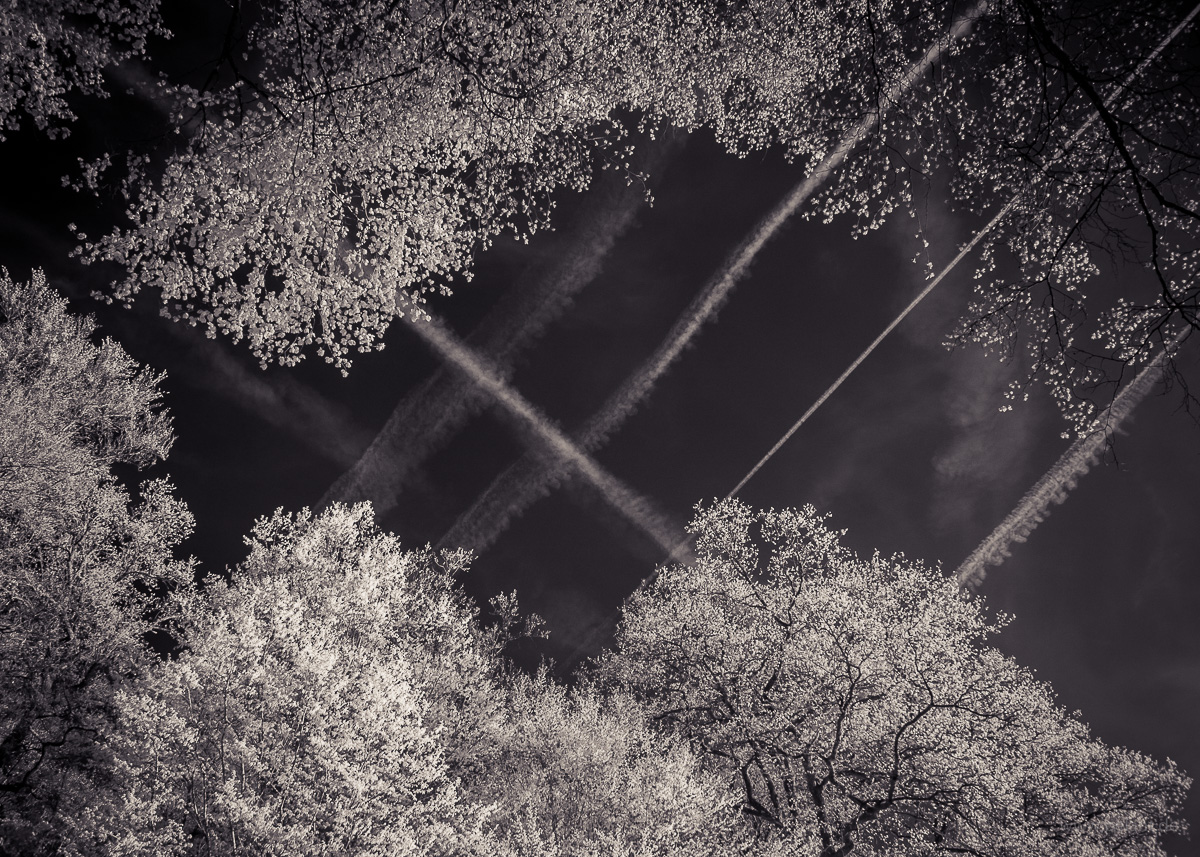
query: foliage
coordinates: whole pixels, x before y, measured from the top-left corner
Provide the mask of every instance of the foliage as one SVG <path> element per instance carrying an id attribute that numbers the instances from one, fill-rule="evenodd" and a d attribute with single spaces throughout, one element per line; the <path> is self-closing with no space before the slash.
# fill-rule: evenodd
<path id="1" fill-rule="evenodd" d="M 586 187 L 597 165 L 628 169 L 626 148 L 634 122 L 651 129 L 663 121 L 691 129 L 706 125 L 738 153 L 778 141 L 792 157 L 818 157 L 909 63 L 945 25 L 921 3 L 887 3 L 865 15 L 815 2 L 797 4 L 766 0 L 743 4 L 646 0 L 627 4 L 522 0 L 497 4 L 399 4 L 374 0 L 309 0 L 266 11 L 243 28 L 246 57 L 229 49 L 223 53 L 226 87 L 177 88 L 176 122 L 189 136 L 161 169 L 136 159 L 127 185 L 129 225 L 82 246 L 83 259 L 119 261 L 129 272 L 111 296 L 124 301 L 145 286 L 159 287 L 171 313 L 246 341 L 259 357 L 293 364 L 309 346 L 344 368 L 355 350 L 378 346 L 382 330 L 398 310 L 419 313 L 424 294 L 470 272 L 472 254 L 507 229 L 522 238 L 548 223 L 554 189 Z M 878 76 L 850 75 L 871 58 Z"/>
<path id="2" fill-rule="evenodd" d="M 103 71 L 127 59 L 145 56 L 147 38 L 153 35 L 166 36 L 158 16 L 159 0 L 3 0 L 0 4 L 0 139 L 5 140 L 5 133 L 19 130 L 23 113 L 51 137 L 67 136 L 69 123 L 76 118 L 68 103 L 68 96 L 75 92 L 104 97 Z"/>
<path id="3" fill-rule="evenodd" d="M 178 89 L 177 123 L 190 131 L 182 152 L 169 158 L 161 175 L 137 164 L 129 183 L 131 226 L 84 247 L 86 260 L 116 259 L 130 268 L 115 297 L 125 300 L 144 286 L 161 287 L 164 300 L 178 315 L 247 341 L 258 357 L 293 364 L 307 345 L 342 367 L 354 351 L 377 346 L 383 329 L 399 309 L 419 313 L 424 294 L 468 270 L 472 254 L 506 228 L 523 237 L 545 224 L 551 190 L 561 185 L 582 189 L 590 177 L 592 137 L 615 103 L 592 83 L 608 80 L 593 60 L 608 35 L 632 22 L 608 4 L 447 4 L 307 0 L 267 7 L 245 30 L 242 46 L 222 57 L 231 79 L 228 88 Z"/>
<path id="4" fill-rule="evenodd" d="M 82 853 L 256 855 L 483 853 L 482 809 L 465 806 L 447 767 L 443 737 L 428 717 L 435 684 L 422 669 L 421 653 L 468 648 L 458 598 L 448 584 L 462 558 L 456 555 L 401 551 L 394 538 L 374 531 L 366 504 L 351 509 L 337 505 L 321 516 L 277 514 L 256 524 L 248 555 L 229 584 L 219 580 L 183 599 L 181 626 L 187 650 L 120 697 L 123 728 L 112 742 L 119 772 L 111 789 L 77 811 L 73 847 Z"/>
<path id="5" fill-rule="evenodd" d="M 36 854 L 34 843 L 53 848 L 52 821 L 68 781 L 93 773 L 98 765 L 96 741 L 111 729 L 113 690 L 145 668 L 148 657 L 143 637 L 170 618 L 157 609 L 156 588 L 191 584 L 191 564 L 173 560 L 172 550 L 191 530 L 191 517 L 164 480 L 142 483 L 136 504 L 113 474 L 114 466 L 146 466 L 165 456 L 172 442 L 171 424 L 160 405 L 159 377 L 141 368 L 111 340 L 92 345 L 93 320 L 72 315 L 37 271 L 28 283 L 17 283 L 0 270 L 0 849 Z"/>
<path id="6" fill-rule="evenodd" d="M 1194 24 L 1159 50 L 1190 7 L 1178 4 L 1045 4 L 1032 0 L 1006 0 L 979 29 L 982 56 L 970 86 L 965 68 L 951 70 L 963 88 L 984 99 L 983 109 L 972 109 L 965 98 L 945 120 L 954 122 L 954 195 L 970 211 L 990 214 L 1011 200 L 1013 210 L 983 244 L 973 300 L 950 342 L 974 341 L 1004 354 L 1025 351 L 1032 377 L 1043 377 L 1077 433 L 1090 433 L 1097 406 L 1090 396 L 1101 389 L 1100 405 L 1129 368 L 1166 349 L 1181 330 L 1199 328 L 1200 163 L 1195 134 L 1200 124 Z M 1118 294 L 1096 294 L 1095 276 L 1106 268 L 1122 277 Z M 1020 393 L 1023 382 L 1013 386 L 1010 397 Z"/>
<path id="7" fill-rule="evenodd" d="M 108 785 L 75 805 L 69 853 L 116 855 L 434 854 L 587 855 L 714 854 L 731 842 L 731 806 L 685 744 L 652 730 L 628 697 L 608 698 L 591 689 L 570 693 L 541 674 L 534 680 L 502 667 L 498 647 L 515 632 L 510 621 L 485 630 L 455 580 L 466 559 L 458 552 L 408 551 L 373 526 L 369 505 L 334 505 L 319 516 L 277 514 L 256 524 L 248 556 L 228 583 L 221 581 L 182 597 L 181 628 L 187 651 L 118 696 L 123 722 L 108 744 L 116 758 Z M 502 619 L 515 617 L 515 601 L 506 597 L 495 606 Z"/>
<path id="8" fill-rule="evenodd" d="M 1052 691 L 986 642 L 1005 622 L 988 623 L 979 600 L 959 592 L 954 581 L 904 557 L 858 559 L 839 544 L 839 537 L 812 508 L 759 513 L 733 500 L 702 510 L 693 524 L 699 558 L 694 567 L 669 566 L 632 596 L 625 606 L 616 645 L 597 665 L 598 675 L 643 699 L 652 717 L 696 744 L 740 797 L 743 811 L 765 845 L 792 853 L 885 855 L 1161 854 L 1160 837 L 1184 828 L 1177 814 L 1190 781 L 1169 762 L 1161 764 L 1135 752 L 1106 746 L 1055 704 Z"/>
<path id="9" fill-rule="evenodd" d="M 303 0 L 244 18 L 238 3 L 214 71 L 200 88 L 175 86 L 174 123 L 187 137 L 161 164 L 134 157 L 126 188 L 129 223 L 81 247 L 85 261 L 118 261 L 127 271 L 110 296 L 126 302 L 143 287 L 158 287 L 171 314 L 247 341 L 259 359 L 295 363 L 310 349 L 345 369 L 355 351 L 380 346 L 382 332 L 396 312 L 420 313 L 425 294 L 471 274 L 472 256 L 506 230 L 522 238 L 549 224 L 555 189 L 586 187 L 597 164 L 627 170 L 632 126 L 706 128 L 737 155 L 773 146 L 809 169 L 863 116 L 879 115 L 879 127 L 805 214 L 829 219 L 848 212 L 864 232 L 929 191 L 934 174 L 949 175 L 956 204 L 976 215 L 1014 206 L 984 242 L 975 300 L 950 342 L 976 342 L 1005 354 L 1023 349 L 1077 429 L 1089 429 L 1095 405 L 1085 396 L 1196 322 L 1197 178 L 1195 64 L 1186 32 L 1157 54 L 1155 48 L 1185 11 L 1177 7 L 1000 0 L 967 10 L 956 3 L 877 0 L 862 5 L 770 0 L 649 0 L 614 5 L 593 0 L 430 3 L 375 0 Z M 899 105 L 885 102 L 916 59 L 964 13 L 978 20 L 928 77 L 902 89 Z M 1130 263 L 1121 295 L 1088 299 L 1084 289 L 1109 258 Z"/>
<path id="10" fill-rule="evenodd" d="M 515 856 L 629 857 L 668 854 L 678 857 L 737 853 L 738 839 L 732 802 L 716 778 L 700 770 L 697 757 L 685 743 L 652 727 L 635 701 L 624 694 L 609 696 L 590 686 L 567 690 L 541 672 L 534 678 L 516 674 L 499 691 L 505 699 L 505 716 L 488 728 L 485 763 L 471 783 L 472 795 L 497 807 L 491 823 Z"/>

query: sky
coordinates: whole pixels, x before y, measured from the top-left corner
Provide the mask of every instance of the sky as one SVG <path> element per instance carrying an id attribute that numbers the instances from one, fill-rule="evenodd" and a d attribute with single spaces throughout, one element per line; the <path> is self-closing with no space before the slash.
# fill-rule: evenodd
<path id="1" fill-rule="evenodd" d="M 109 210 L 58 186 L 79 150 L 127 137 L 142 107 L 118 99 L 82 121 L 73 142 L 55 143 L 20 134 L 1 147 L 8 168 L 0 185 L 0 263 L 19 279 L 38 266 L 136 358 L 168 373 L 165 386 L 178 440 L 164 468 L 196 516 L 196 531 L 185 547 L 213 571 L 238 563 L 252 521 L 275 510 L 317 505 L 369 444 L 398 404 L 443 367 L 439 348 L 406 323 L 393 323 L 382 352 L 358 356 L 348 378 L 319 361 L 262 371 L 244 349 L 161 319 L 151 294 L 129 310 L 101 306 L 86 297 L 112 274 L 70 260 L 69 221 L 102 223 Z M 1064 708 L 1078 710 L 1097 736 L 1200 771 L 1200 621 L 1200 424 L 1180 408 L 1180 393 L 1157 391 L 1140 404 L 1103 459 L 978 588 L 990 608 L 1015 617 L 996 644 L 1053 685 Z M 920 221 L 902 213 L 865 238 L 851 239 L 849 222 L 793 219 L 763 250 L 725 304 L 630 419 L 591 455 L 596 465 L 652 506 L 658 522 L 679 535 L 695 504 L 725 495 L 925 283 L 916 255 L 940 268 L 979 224 L 953 215 L 933 196 L 919 203 Z M 754 507 L 817 506 L 860 555 L 901 553 L 955 570 L 1070 445 L 1055 407 L 1040 388 L 1005 414 L 1002 392 L 1020 368 L 970 349 L 948 352 L 941 343 L 968 299 L 973 268 L 966 263 L 922 303 L 739 494 Z M 508 384 L 522 400 L 567 434 L 584 422 L 656 347 L 691 299 L 753 225 L 804 176 L 773 153 L 737 160 L 702 133 L 661 148 L 650 181 L 654 207 L 622 192 L 612 175 L 586 194 L 561 196 L 555 231 L 536 236 L 528 246 L 502 241 L 478 258 L 476 278 L 429 305 L 450 336 L 466 338 L 511 291 L 593 251 L 598 275 L 577 290 L 514 362 Z M 660 542 L 615 512 L 592 483 L 570 478 L 519 516 L 476 560 L 463 585 L 479 600 L 515 588 L 523 607 L 544 616 L 551 638 L 517 648 L 527 664 L 545 656 L 567 666 L 606 643 L 615 609 L 666 556 Z M 439 542 L 497 476 L 536 442 L 501 409 L 489 407 L 444 436 L 429 459 L 415 468 L 380 523 L 412 546 Z M 629 206 L 607 252 L 596 251 L 596 217 Z M 1200 800 L 1194 793 L 1186 809 L 1199 841 L 1170 843 L 1173 854 L 1200 855 Z M 1193 342 L 1180 360 L 1198 378 L 1200 353 Z M 1118 290 L 1126 270 L 1096 288 Z"/>

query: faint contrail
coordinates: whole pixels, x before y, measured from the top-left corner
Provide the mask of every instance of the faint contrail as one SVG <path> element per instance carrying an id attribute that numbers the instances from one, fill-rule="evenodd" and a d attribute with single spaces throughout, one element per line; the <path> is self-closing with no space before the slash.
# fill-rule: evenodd
<path id="1" fill-rule="evenodd" d="M 165 94 L 166 86 L 162 78 L 155 76 L 144 62 L 130 59 L 120 64 L 106 68 L 105 72 L 115 83 L 124 88 L 125 94 L 139 100 L 169 122 L 174 121 L 176 104 L 175 97 Z"/>
<path id="2" fill-rule="evenodd" d="M 1065 493 L 1088 468 L 1103 446 L 1089 452 L 1081 447 L 1088 442 L 1095 442 L 1096 433 L 1089 438 L 1077 441 L 1042 480 L 1028 493 L 1016 510 L 960 567 L 957 574 L 960 585 L 975 585 L 971 581 L 982 578 L 984 567 L 996 555 L 995 550 L 1003 550 L 1000 559 L 1007 555 L 1007 545 L 1016 540 L 1025 520 L 1033 520 L 1033 524 L 1023 531 L 1022 540 L 1045 516 L 1049 504 L 1043 507 L 1039 518 L 1033 519 L 1037 506 L 1032 504 L 1028 507 L 1031 517 L 1012 521 L 1025 506 L 1025 500 L 1040 494 L 1039 489 L 1046 489 L 1053 502 L 1060 502 Z M 726 500 L 741 488 L 865 359 L 874 349 L 977 243 L 982 233 L 978 233 L 939 276 L 932 281 L 868 347 L 783 437 L 727 495 Z M 1189 331 L 1185 329 L 1135 379 L 1096 421 L 1102 443 L 1107 436 L 1104 427 L 1114 430 L 1151 388 L 1155 379 L 1153 370 L 1184 340 Z M 1200 11 L 1198 3 L 1104 102 L 1106 106 L 1122 95 L 1130 83 L 1187 27 Z M 1064 152 L 1096 121 L 1099 115 L 1093 115 L 1081 126 L 1064 146 Z M 984 233 L 1005 217 L 1018 200 L 1015 196 L 984 228 Z M 568 669 L 578 662 L 585 647 L 582 643 L 574 649 L 565 665 Z M 995 538 L 1011 522 L 1013 535 L 1003 547 Z M 1053 491 L 1044 483 L 1058 471 L 1060 491 Z M 613 611 L 604 625 L 610 629 L 615 626 L 617 612 Z M 652 582 L 660 574 L 656 568 L 642 583 Z M 594 630 L 588 640 L 599 636 L 604 632 Z M 981 4 L 975 8 L 981 12 L 986 6 Z M 1079 461 L 1087 461 L 1086 465 L 1079 469 Z"/>
<path id="3" fill-rule="evenodd" d="M 345 409 L 289 375 L 266 376 L 246 368 L 217 343 L 204 339 L 179 323 L 169 323 L 165 329 L 201 350 L 207 365 L 202 372 L 186 365 L 182 372 L 195 383 L 231 400 L 274 427 L 283 429 L 332 462 L 344 467 L 354 461 L 370 439 L 370 433 L 356 424 Z"/>
<path id="4" fill-rule="evenodd" d="M 572 469 L 599 491 L 606 501 L 647 535 L 673 560 L 689 562 L 693 559 L 690 548 L 663 515 L 654 510 L 650 502 L 619 481 L 573 443 L 563 432 L 511 387 L 497 370 L 463 344 L 441 324 L 431 321 L 411 321 L 411 327 L 445 360 L 453 364 L 517 422 L 522 429 L 530 433 L 546 454 Z"/>
<path id="5" fill-rule="evenodd" d="M 207 337 L 197 329 L 180 322 L 168 321 L 142 301 L 134 303 L 130 311 L 107 314 L 102 328 L 120 339 L 127 336 L 161 335 L 175 341 L 170 345 L 158 343 L 173 350 L 186 349 L 186 359 L 179 361 L 171 370 L 171 378 L 185 378 L 193 386 L 205 388 L 251 413 L 264 422 L 287 432 L 325 459 L 343 467 L 354 461 L 370 439 L 370 433 L 359 426 L 345 408 L 285 372 L 268 374 L 248 368 L 234 357 L 226 343 Z M 8 218 L 0 215 L 0 229 L 26 237 L 26 241 L 66 260 L 70 245 L 33 223 L 9 223 Z M 57 290 L 74 301 L 86 301 L 95 290 L 89 281 L 95 277 L 84 271 L 54 271 L 51 279 Z"/>
<path id="6" fill-rule="evenodd" d="M 741 490 L 796 432 L 848 378 L 877 347 L 976 246 L 998 224 L 1008 215 L 1022 198 L 1018 193 L 981 229 L 976 232 L 971 239 L 943 269 L 866 348 L 802 415 L 780 439 L 726 495 L 726 500 Z M 1123 94 L 1131 82 L 1187 27 L 1200 11 L 1199 3 L 1163 39 L 1104 101 L 1104 107 L 1109 107 Z M 1047 166 L 1056 162 L 1068 152 L 1071 146 L 1100 118 L 1097 110 L 1071 136 L 1056 155 L 1048 160 Z"/>
<path id="7" fill-rule="evenodd" d="M 579 448 L 589 451 L 599 448 L 637 408 L 706 322 L 710 320 L 748 270 L 753 259 L 795 212 L 807 201 L 847 159 L 851 152 L 876 129 L 886 112 L 913 88 L 955 41 L 965 35 L 989 4 L 981 0 L 956 19 L 949 30 L 881 97 L 881 108 L 867 115 L 844 133 L 836 145 L 783 200 L 759 222 L 726 259 L 684 311 L 655 352 L 603 405 L 576 435 Z M 523 512 L 533 501 L 549 492 L 568 474 L 561 468 L 546 467 L 532 455 L 526 455 L 497 479 L 442 539 L 442 544 L 461 544 L 481 551 L 496 539 L 512 518 Z"/>
<path id="8" fill-rule="evenodd" d="M 532 454 L 527 453 L 497 476 L 466 512 L 462 514 L 438 542 L 439 547 L 465 547 L 478 554 L 490 547 L 508 527 L 512 520 L 519 516 L 536 500 L 548 495 L 570 472 Z M 593 449 L 580 441 L 579 448 L 590 453 Z"/>
<path id="9" fill-rule="evenodd" d="M 587 208 L 567 237 L 566 245 L 552 266 L 539 265 L 522 275 L 466 340 L 473 351 L 488 357 L 489 364 L 501 379 L 509 379 L 519 355 L 568 307 L 576 295 L 599 275 L 606 254 L 632 224 L 645 199 L 643 192 L 616 175 L 606 174 L 594 192 L 586 197 Z M 372 501 L 377 518 L 391 511 L 415 470 L 451 438 L 462 425 L 492 401 L 484 392 L 461 375 L 443 366 L 399 402 L 383 427 L 355 463 L 327 489 L 317 505 L 320 509 L 334 502 Z M 648 145 L 640 170 L 652 173 L 684 140 L 672 134 Z"/>
<path id="10" fill-rule="evenodd" d="M 1014 509 L 988 537 L 964 560 L 955 573 L 960 586 L 976 587 L 984 579 L 987 565 L 999 566 L 1009 555 L 1013 544 L 1025 542 L 1034 529 L 1047 517 L 1052 506 L 1064 502 L 1068 493 L 1102 456 L 1109 438 L 1162 377 L 1166 359 L 1172 356 L 1190 332 L 1189 328 L 1183 331 L 1152 360 L 1097 418 L 1088 434 L 1076 440 L 1022 498 Z"/>

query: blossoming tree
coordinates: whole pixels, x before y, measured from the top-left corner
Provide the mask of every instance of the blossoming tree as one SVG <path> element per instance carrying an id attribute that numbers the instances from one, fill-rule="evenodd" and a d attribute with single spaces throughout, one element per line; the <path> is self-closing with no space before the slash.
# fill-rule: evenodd
<path id="1" fill-rule="evenodd" d="M 734 791 L 763 848 L 818 855 L 1052 854 L 1056 855 L 1161 854 L 1161 836 L 1184 829 L 1178 815 L 1189 781 L 1173 764 L 1101 743 L 1080 721 L 1057 706 L 1051 689 L 986 642 L 1005 622 L 986 619 L 979 599 L 959 591 L 955 580 L 904 557 L 860 559 L 850 553 L 812 508 L 757 513 L 734 500 L 703 509 L 691 527 L 698 536 L 696 565 L 667 567 L 626 602 L 614 650 L 597 662 L 598 675 L 644 700 L 651 717 L 697 745 Z"/>

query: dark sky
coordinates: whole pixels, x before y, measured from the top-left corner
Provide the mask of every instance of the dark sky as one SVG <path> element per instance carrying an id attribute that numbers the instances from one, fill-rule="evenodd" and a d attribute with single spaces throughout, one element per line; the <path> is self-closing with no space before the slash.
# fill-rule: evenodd
<path id="1" fill-rule="evenodd" d="M 980 588 L 991 607 L 1016 616 L 998 644 L 1054 686 L 1065 709 L 1078 709 L 1097 735 L 1200 772 L 1200 743 L 1195 728 L 1200 702 L 1200 427 L 1181 410 L 1178 391 L 1145 400 L 1108 456 Z M 1057 411 L 1041 389 L 1009 414 L 998 411 L 1015 368 L 973 350 L 947 352 L 940 344 L 969 295 L 972 268 L 966 264 L 905 322 L 740 494 L 755 507 L 815 504 L 862 554 L 903 552 L 954 569 L 1068 446 Z M 848 221 L 794 221 L 758 258 L 750 275 L 634 417 L 596 457 L 604 466 L 683 524 L 695 502 L 724 495 L 922 286 L 914 221 L 903 215 L 864 239 L 852 240 Z M 322 363 L 260 372 L 244 350 L 161 320 L 149 294 L 130 312 L 79 301 L 136 357 L 168 372 L 166 386 L 179 440 L 166 468 L 198 520 L 189 548 L 211 570 L 238 562 L 242 537 L 257 516 L 313 504 L 371 438 L 398 401 L 437 367 L 432 353 L 403 325 L 393 325 L 384 352 L 358 357 L 348 379 Z M 525 357 L 513 381 L 517 389 L 568 430 L 579 422 L 658 344 L 675 318 L 733 246 L 803 176 L 772 154 L 738 161 L 698 134 L 650 181 L 656 198 L 606 259 L 602 274 Z M 552 640 L 534 652 L 562 660 L 594 650 L 614 609 L 661 558 L 660 552 L 583 485 L 572 483 L 533 506 L 475 565 L 465 584 L 480 599 L 515 587 L 525 607 L 546 617 Z M 2 145 L 5 181 L 0 183 L 0 262 L 17 278 L 43 266 L 56 286 L 77 297 L 103 285 L 108 273 L 73 263 L 67 222 L 104 222 L 96 202 L 58 188 L 80 147 L 104 147 L 137 119 L 137 107 L 118 100 L 83 121 L 72 143 L 51 143 L 23 134 Z M 412 545 L 436 541 L 495 475 L 522 452 L 522 440 L 500 412 L 488 411 L 448 441 L 383 523 Z M 503 241 L 479 259 L 478 277 L 431 308 L 464 336 L 528 265 L 565 251 L 567 227 L 595 201 L 586 196 L 562 198 L 559 230 L 522 247 Z M 922 213 L 935 264 L 947 261 L 975 224 L 957 220 L 931 199 Z M 1200 829 L 1200 799 L 1192 796 L 1188 817 Z M 1200 356 L 1192 345 L 1185 359 L 1200 379 Z M 1200 854 L 1198 843 L 1179 843 L 1173 853 Z"/>

